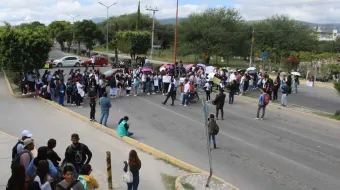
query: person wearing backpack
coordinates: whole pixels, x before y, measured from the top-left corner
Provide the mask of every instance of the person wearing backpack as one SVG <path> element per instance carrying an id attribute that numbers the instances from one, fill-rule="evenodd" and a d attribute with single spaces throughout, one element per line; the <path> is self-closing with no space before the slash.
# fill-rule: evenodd
<path id="1" fill-rule="evenodd" d="M 24 148 L 24 140 L 28 138 L 30 138 L 34 135 L 27 130 L 23 130 L 21 133 L 21 136 L 22 138 L 18 140 L 18 141 L 14 147 L 12 149 L 12 160 L 14 159 L 16 155 L 21 153 Z"/>
<path id="2" fill-rule="evenodd" d="M 259 119 L 263 120 L 265 113 L 265 109 L 266 107 L 269 103 L 270 99 L 269 95 L 265 93 L 263 89 L 260 89 L 261 94 L 260 95 L 258 105 L 257 115 L 255 119 L 259 120 L 257 119 Z M 261 118 L 259 118 L 260 111 L 261 109 L 263 110 Z"/>
<path id="3" fill-rule="evenodd" d="M 141 162 L 138 156 L 136 151 L 135 150 L 131 150 L 129 154 L 129 158 L 128 161 L 124 161 L 124 166 L 123 171 L 127 173 L 127 172 L 131 172 L 132 173 L 132 177 L 133 179 L 131 183 L 127 183 L 128 189 L 129 190 L 136 190 L 138 189 L 139 181 L 139 171 L 141 168 Z"/>
<path id="4" fill-rule="evenodd" d="M 63 169 L 63 174 L 64 180 L 63 180 L 57 185 L 56 190 L 85 190 L 83 185 L 80 181 L 75 179 L 74 176 L 74 171 L 72 166 L 65 166 Z"/>
<path id="5" fill-rule="evenodd" d="M 79 181 L 84 185 L 84 189 L 87 190 L 93 190 L 99 188 L 99 185 L 97 181 L 94 177 L 90 175 L 92 171 L 92 168 L 90 164 L 86 164 L 82 166 L 80 174 L 78 178 Z"/>
<path id="6" fill-rule="evenodd" d="M 219 127 L 216 122 L 215 119 L 214 115 L 212 114 L 210 114 L 210 117 L 208 119 L 208 127 L 209 137 L 209 141 L 212 140 L 213 142 L 214 149 L 216 149 L 217 148 L 216 143 L 216 135 L 217 135 L 219 131 Z"/>
<path id="7" fill-rule="evenodd" d="M 74 164 L 75 167 L 78 173 L 79 173 L 81 167 L 85 164 L 89 164 L 91 160 L 92 156 L 92 152 L 89 149 L 85 144 L 79 142 L 79 135 L 77 134 L 72 134 L 71 136 L 72 144 L 69 146 L 67 148 L 65 152 L 71 152 L 73 155 L 71 159 L 69 161 Z"/>

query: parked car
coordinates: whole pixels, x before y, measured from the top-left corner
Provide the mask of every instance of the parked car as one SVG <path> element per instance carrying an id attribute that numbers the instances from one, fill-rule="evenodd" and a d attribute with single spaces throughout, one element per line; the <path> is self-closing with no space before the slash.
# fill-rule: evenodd
<path id="1" fill-rule="evenodd" d="M 101 56 L 94 56 L 95 60 L 95 66 L 105 66 L 109 63 L 107 63 L 107 59 L 105 57 Z M 81 65 L 86 66 L 84 65 L 91 66 L 92 64 L 92 63 L 91 59 L 87 60 L 86 60 L 81 63 Z"/>
<path id="2" fill-rule="evenodd" d="M 122 69 L 121 69 L 115 68 L 117 69 L 111 69 L 103 73 L 103 75 L 104 75 L 106 80 L 110 80 L 114 73 L 115 74 L 117 71 L 121 70 L 122 72 Z"/>
<path id="3" fill-rule="evenodd" d="M 74 67 L 72 66 L 79 67 L 81 63 L 81 59 L 80 61 L 79 57 L 75 56 L 65 56 L 60 59 L 56 60 L 53 61 L 53 66 L 60 67 L 65 67 L 69 66 Z"/>

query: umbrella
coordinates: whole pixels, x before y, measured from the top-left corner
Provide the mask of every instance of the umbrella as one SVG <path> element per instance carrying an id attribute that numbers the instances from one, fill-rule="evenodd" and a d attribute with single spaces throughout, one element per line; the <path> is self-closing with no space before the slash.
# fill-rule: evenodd
<path id="1" fill-rule="evenodd" d="M 248 71 L 248 74 L 256 74 L 257 71 L 255 70 L 252 70 Z"/>
<path id="2" fill-rule="evenodd" d="M 160 67 L 163 67 L 167 69 L 173 69 L 173 65 L 169 64 L 164 64 Z"/>
<path id="3" fill-rule="evenodd" d="M 188 64 L 190 65 L 186 65 L 185 68 L 187 70 L 188 70 L 194 66 L 194 64 Z"/>
<path id="4" fill-rule="evenodd" d="M 280 75 L 286 75 L 286 73 L 285 72 L 281 72 Z"/>
<path id="5" fill-rule="evenodd" d="M 167 69 L 164 67 L 160 67 L 159 71 L 163 71 Z"/>
<path id="6" fill-rule="evenodd" d="M 254 67 L 250 67 L 246 70 L 248 71 L 252 71 L 257 69 Z"/>
<path id="7" fill-rule="evenodd" d="M 291 72 L 291 74 L 296 76 L 300 76 L 302 75 L 298 72 Z"/>
<path id="8" fill-rule="evenodd" d="M 144 67 L 140 70 L 143 72 L 152 72 L 153 70 L 153 69 L 148 67 Z"/>
<path id="9" fill-rule="evenodd" d="M 216 67 L 211 66 L 207 66 L 209 67 L 206 67 L 206 73 L 209 73 L 207 74 L 214 72 L 215 68 Z"/>
<path id="10" fill-rule="evenodd" d="M 206 65 L 201 63 L 196 65 L 198 66 L 196 67 L 203 67 L 205 70 L 206 66 Z"/>

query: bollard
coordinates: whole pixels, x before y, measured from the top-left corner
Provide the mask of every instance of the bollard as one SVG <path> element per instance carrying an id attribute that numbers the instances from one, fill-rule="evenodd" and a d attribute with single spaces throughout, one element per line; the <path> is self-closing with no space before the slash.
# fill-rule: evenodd
<path id="1" fill-rule="evenodd" d="M 112 177 L 111 162 L 111 155 L 109 151 L 107 151 L 106 154 L 107 172 L 108 188 L 109 189 L 113 189 L 112 181 Z"/>

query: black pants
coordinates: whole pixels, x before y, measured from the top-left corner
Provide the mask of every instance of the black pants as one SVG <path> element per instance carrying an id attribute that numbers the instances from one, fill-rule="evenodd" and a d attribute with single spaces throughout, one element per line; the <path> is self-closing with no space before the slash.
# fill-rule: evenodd
<path id="1" fill-rule="evenodd" d="M 102 97 L 106 89 L 107 88 L 100 88 L 99 91 L 99 98 Z"/>
<path id="2" fill-rule="evenodd" d="M 170 83 L 164 83 L 163 93 L 165 93 L 163 94 L 167 93 L 167 91 L 169 87 Z"/>
<path id="3" fill-rule="evenodd" d="M 218 108 L 217 106 L 216 108 L 216 118 L 218 118 L 219 112 L 220 110 L 221 112 L 221 118 L 224 118 L 224 112 L 223 107 Z"/>
<path id="4" fill-rule="evenodd" d="M 211 99 L 210 96 L 211 93 L 210 90 L 206 90 L 206 100 L 209 101 Z"/>
<path id="5" fill-rule="evenodd" d="M 94 64 L 92 64 L 93 72 L 94 70 Z"/>
<path id="6" fill-rule="evenodd" d="M 276 90 L 273 90 L 273 100 L 277 100 L 278 98 L 278 89 L 274 89 Z"/>
<path id="7" fill-rule="evenodd" d="M 234 100 L 235 91 L 234 93 L 234 91 L 230 91 L 229 94 L 229 104 L 233 104 Z"/>
<path id="8" fill-rule="evenodd" d="M 264 118 L 265 112 L 265 108 L 267 107 L 263 105 L 259 105 L 258 107 L 257 114 L 257 118 L 259 118 L 260 110 L 263 109 L 262 115 L 261 118 Z"/>
<path id="9" fill-rule="evenodd" d="M 172 98 L 172 104 L 170 105 L 174 105 L 175 95 L 175 93 L 171 92 L 173 93 L 168 93 L 166 98 L 164 102 L 162 103 L 165 105 L 170 97 Z"/>
<path id="10" fill-rule="evenodd" d="M 71 94 L 67 94 L 67 104 L 71 104 L 72 102 L 72 95 Z"/>
<path id="11" fill-rule="evenodd" d="M 78 92 L 75 96 L 75 100 L 76 106 L 80 106 L 81 101 L 81 97 L 79 93 Z"/>
<path id="12" fill-rule="evenodd" d="M 25 83 L 21 83 L 21 86 L 20 84 L 22 94 L 26 94 L 27 92 L 26 84 Z"/>
<path id="13" fill-rule="evenodd" d="M 90 119 L 93 119 L 94 121 L 95 117 L 95 110 L 96 104 L 94 103 L 90 103 Z"/>

